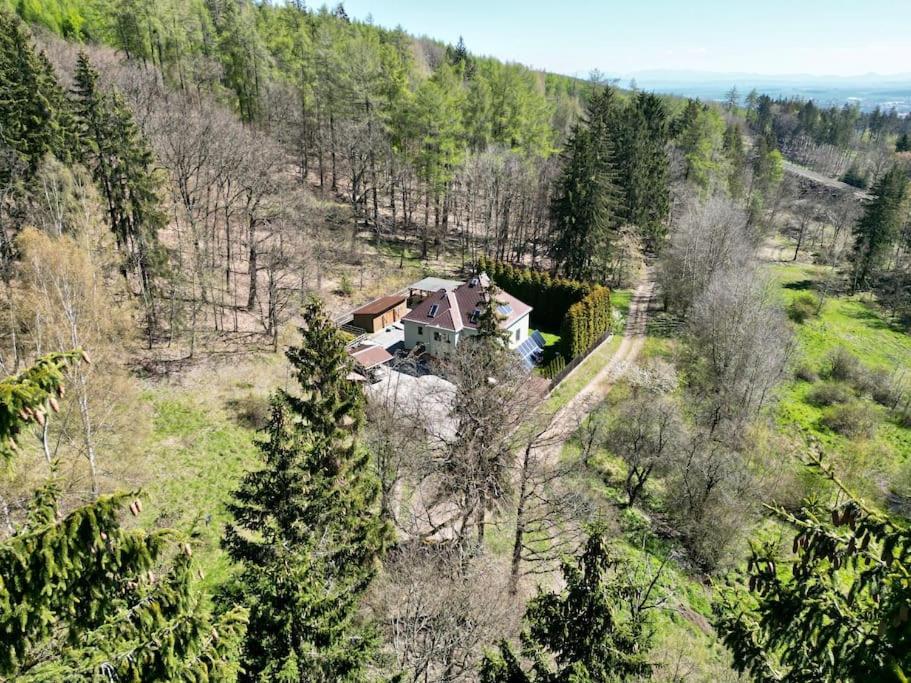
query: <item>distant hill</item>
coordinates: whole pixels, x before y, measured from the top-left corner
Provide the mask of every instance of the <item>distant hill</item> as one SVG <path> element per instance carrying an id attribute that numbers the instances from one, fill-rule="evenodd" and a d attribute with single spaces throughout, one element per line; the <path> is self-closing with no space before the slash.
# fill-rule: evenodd
<path id="1" fill-rule="evenodd" d="M 845 76 L 801 74 L 768 75 L 751 73 L 672 70 L 648 70 L 626 74 L 623 80 L 634 79 L 641 89 L 709 100 L 722 100 L 733 85 L 743 95 L 754 89 L 772 96 L 812 99 L 822 105 L 841 105 L 847 103 L 856 103 L 865 111 L 873 110 L 877 106 L 887 110 L 894 107 L 901 115 L 911 114 L 911 73 L 893 74 L 868 74 Z"/>

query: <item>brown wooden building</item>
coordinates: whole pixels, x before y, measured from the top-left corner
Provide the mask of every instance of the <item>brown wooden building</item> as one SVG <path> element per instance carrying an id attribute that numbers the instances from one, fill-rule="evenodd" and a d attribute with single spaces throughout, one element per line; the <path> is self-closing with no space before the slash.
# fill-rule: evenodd
<path id="1" fill-rule="evenodd" d="M 389 325 L 398 321 L 407 314 L 408 310 L 405 296 L 392 295 L 380 298 L 354 311 L 352 325 L 370 333 L 377 332 Z"/>

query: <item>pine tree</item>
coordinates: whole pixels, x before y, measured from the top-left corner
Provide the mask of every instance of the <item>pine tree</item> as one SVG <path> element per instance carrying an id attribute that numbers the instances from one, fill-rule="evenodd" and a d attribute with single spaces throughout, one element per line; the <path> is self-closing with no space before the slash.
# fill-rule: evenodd
<path id="1" fill-rule="evenodd" d="M 61 517 L 57 505 L 59 490 L 53 480 L 35 491 L 25 519 L 0 545 L 0 628 L 0 677 L 22 681 L 77 680 L 202 680 L 228 678 L 245 619 L 244 610 L 232 609 L 214 621 L 209 615 L 201 595 L 190 589 L 191 547 L 176 531 L 125 529 L 118 519 L 126 506 L 135 516 L 142 512 L 137 492 L 104 496 Z M 32 423 L 43 424 L 57 408 L 55 396 L 63 393 L 63 369 L 79 360 L 79 351 L 45 356 L 20 375 L 0 379 L 0 449 L 5 457 L 12 457 L 17 449 L 15 436 Z"/>
<path id="2" fill-rule="evenodd" d="M 617 228 L 618 190 L 615 182 L 614 145 L 614 118 L 616 114 L 613 91 L 609 88 L 605 88 L 594 96 L 588 110 L 588 125 L 575 127 L 563 153 L 564 165 L 551 208 L 551 212 L 555 223 L 555 235 L 552 247 L 552 255 L 560 270 L 568 277 L 576 279 L 592 279 L 598 277 L 602 268 L 609 261 L 613 229 Z"/>
<path id="3" fill-rule="evenodd" d="M 722 148 L 729 163 L 728 176 L 728 190 L 733 198 L 738 199 L 743 195 L 744 187 L 743 177 L 746 160 L 746 154 L 743 143 L 743 137 L 739 126 L 734 123 L 729 123 L 725 130 Z"/>
<path id="4" fill-rule="evenodd" d="M 562 593 L 540 593 L 529 602 L 525 617 L 526 627 L 521 636 L 523 655 L 532 665 L 526 670 L 509 644 L 501 641 L 499 652 L 486 655 L 481 670 L 481 683 L 587 683 L 648 677 L 651 667 L 647 657 L 652 636 L 646 616 L 655 582 L 644 582 L 632 577 L 631 568 L 613 556 L 604 539 L 603 530 L 594 529 L 580 557 L 575 562 L 565 561 L 562 570 L 565 587 Z"/>
<path id="5" fill-rule="evenodd" d="M 84 53 L 80 53 L 77 62 L 73 95 L 76 124 L 84 158 L 101 190 L 106 203 L 108 219 L 119 248 L 126 254 L 128 269 L 136 272 L 139 276 L 150 332 L 155 320 L 154 275 L 162 269 L 163 259 L 158 241 L 158 231 L 165 226 L 166 219 L 159 205 L 160 180 L 155 171 L 153 155 L 123 98 L 116 92 L 104 93 L 98 83 L 98 74 Z"/>
<path id="6" fill-rule="evenodd" d="M 657 248 L 664 236 L 665 224 L 670 208 L 669 162 L 666 149 L 669 139 L 669 122 L 664 104 L 658 96 L 650 93 L 638 93 L 636 97 L 625 109 L 620 127 L 620 142 L 617 146 L 618 182 L 624 189 L 625 201 L 623 215 L 627 223 L 637 226 L 647 246 Z"/>
<path id="7" fill-rule="evenodd" d="M 0 9 L 0 143 L 14 151 L 24 164 L 26 179 L 34 175 L 47 152 L 54 153 L 66 159 L 65 132 L 63 125 L 63 96 L 50 65 L 44 56 L 35 52 L 25 25 L 11 12 Z M 0 174 L 7 176 L 14 170 L 5 163 L 0 169 Z M 0 177 L 0 181 L 8 182 L 10 177 Z"/>
<path id="8" fill-rule="evenodd" d="M 389 539 L 389 529 L 379 516 L 377 483 L 368 471 L 367 454 L 357 441 L 363 417 L 363 395 L 358 385 L 348 379 L 351 363 L 340 335 L 317 302 L 311 301 L 305 309 L 302 345 L 286 351 L 299 385 L 298 395 L 280 390 L 274 395 L 265 441 L 259 444 L 265 467 L 246 474 L 229 507 L 235 521 L 227 527 L 223 544 L 231 557 L 242 565 L 239 590 L 251 613 L 242 660 L 245 680 L 342 681 L 361 680 L 363 668 L 376 642 L 371 628 L 362 624 L 358 614 L 360 602 L 376 570 L 377 561 Z"/>
<path id="9" fill-rule="evenodd" d="M 808 466 L 833 484 L 842 502 L 830 510 L 812 500 L 796 513 L 777 506 L 768 506 L 782 526 L 791 530 L 791 551 L 785 553 L 781 538 L 753 542 L 746 570 L 729 577 L 719 590 L 715 608 L 715 625 L 725 645 L 732 651 L 734 668 L 758 682 L 786 681 L 805 683 L 824 681 L 907 681 L 911 675 L 911 530 L 906 520 L 866 505 L 847 489 L 818 453 L 810 453 Z"/>
<path id="10" fill-rule="evenodd" d="M 906 132 L 899 137 L 896 143 L 896 152 L 900 153 L 905 152 L 911 151 L 911 138 L 909 138 L 909 134 Z"/>
<path id="11" fill-rule="evenodd" d="M 872 190 L 873 198 L 868 202 L 864 212 L 854 228 L 854 288 L 862 287 L 866 285 L 870 276 L 874 274 L 889 249 L 895 243 L 902 223 L 907 217 L 906 199 L 908 194 L 908 177 L 906 171 L 896 164 L 878 181 Z"/>

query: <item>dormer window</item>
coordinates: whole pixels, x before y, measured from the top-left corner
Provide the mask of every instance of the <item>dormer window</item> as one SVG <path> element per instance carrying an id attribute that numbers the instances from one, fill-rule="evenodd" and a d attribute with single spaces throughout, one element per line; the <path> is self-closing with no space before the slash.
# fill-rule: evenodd
<path id="1" fill-rule="evenodd" d="M 434 318 L 438 312 L 439 308 L 438 304 L 432 304 L 429 309 L 428 313 L 428 317 L 430 318 Z"/>

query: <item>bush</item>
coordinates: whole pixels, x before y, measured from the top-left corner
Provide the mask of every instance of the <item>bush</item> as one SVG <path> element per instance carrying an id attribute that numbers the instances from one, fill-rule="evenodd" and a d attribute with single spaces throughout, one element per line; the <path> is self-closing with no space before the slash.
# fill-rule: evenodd
<path id="1" fill-rule="evenodd" d="M 351 297 L 354 291 L 354 287 L 348 275 L 347 274 L 343 274 L 340 280 L 338 291 L 339 294 L 346 297 Z"/>
<path id="2" fill-rule="evenodd" d="M 787 312 L 790 319 L 796 323 L 801 324 L 808 319 L 817 315 L 820 303 L 819 299 L 815 294 L 808 292 L 802 292 L 793 299 L 787 308 Z"/>
<path id="3" fill-rule="evenodd" d="M 869 180 L 867 174 L 858 167 L 856 163 L 852 163 L 842 178 L 842 181 L 847 184 L 862 189 L 867 189 L 869 185 Z"/>
<path id="4" fill-rule="evenodd" d="M 610 290 L 599 286 L 579 302 L 570 307 L 564 319 L 561 331 L 562 352 L 566 357 L 571 358 L 584 354 L 603 336 L 610 330 L 612 325 L 610 298 Z"/>
<path id="5" fill-rule="evenodd" d="M 593 291 L 593 285 L 578 281 L 551 277 L 548 273 L 528 268 L 515 266 L 501 261 L 496 261 L 482 257 L 477 264 L 478 270 L 486 273 L 498 287 L 532 307 L 531 320 L 533 324 L 554 330 L 559 329 L 569 308 L 583 299 Z"/>
<path id="6" fill-rule="evenodd" d="M 906 386 L 895 374 L 883 368 L 877 368 L 862 374 L 862 387 L 858 385 L 858 389 L 868 393 L 874 401 L 888 408 L 893 408 L 903 401 L 906 393 Z"/>
<path id="7" fill-rule="evenodd" d="M 821 422 L 825 427 L 836 433 L 850 438 L 859 437 L 872 437 L 875 432 L 878 420 L 874 410 L 868 405 L 859 401 L 855 401 L 848 403 L 831 406 L 825 410 Z"/>
<path id="8" fill-rule="evenodd" d="M 828 378 L 834 380 L 855 383 L 864 370 L 858 358 L 843 348 L 839 348 L 829 356 L 826 369 L 824 374 Z"/>
<path id="9" fill-rule="evenodd" d="M 807 396 L 807 402 L 814 406 L 823 407 L 846 403 L 854 398 L 853 394 L 849 388 L 844 384 L 833 382 L 827 382 L 818 384 L 811 389 Z"/>
<path id="10" fill-rule="evenodd" d="M 794 373 L 795 378 L 807 382 L 814 382 L 818 380 L 818 374 L 814 371 L 812 367 L 805 363 L 802 363 L 796 367 Z"/>
<path id="11" fill-rule="evenodd" d="M 561 372 L 566 368 L 566 360 L 562 354 L 558 354 L 552 359 L 545 368 L 545 376 L 550 379 L 554 379 Z"/>

